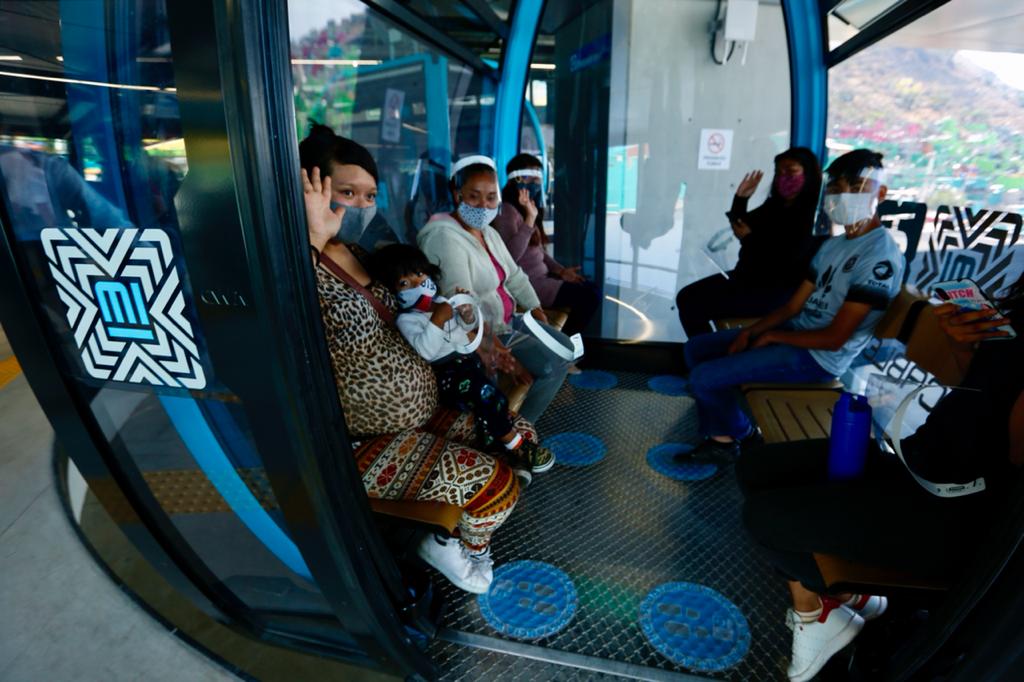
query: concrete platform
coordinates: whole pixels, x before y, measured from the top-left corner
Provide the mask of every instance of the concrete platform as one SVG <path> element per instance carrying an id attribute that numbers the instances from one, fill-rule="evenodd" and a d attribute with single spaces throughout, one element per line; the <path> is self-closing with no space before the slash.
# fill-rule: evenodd
<path id="1" fill-rule="evenodd" d="M 0 608 L 0 681 L 17 682 L 97 680 L 110 681 L 232 680 L 237 678 L 175 637 L 137 606 L 98 566 L 80 542 L 65 515 L 56 491 L 52 471 L 53 433 L 22 373 L 0 390 Z M 0 331 L 0 361 L 10 352 L 6 339 Z"/>

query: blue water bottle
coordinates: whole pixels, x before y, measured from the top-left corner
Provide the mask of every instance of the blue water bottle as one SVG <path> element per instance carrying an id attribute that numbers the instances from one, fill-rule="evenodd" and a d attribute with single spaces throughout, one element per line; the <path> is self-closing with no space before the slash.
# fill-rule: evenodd
<path id="1" fill-rule="evenodd" d="M 860 477 L 864 470 L 870 432 L 871 418 L 871 408 L 865 396 L 843 392 L 835 405 L 832 418 L 828 467 L 829 479 L 834 480 L 845 480 Z"/>

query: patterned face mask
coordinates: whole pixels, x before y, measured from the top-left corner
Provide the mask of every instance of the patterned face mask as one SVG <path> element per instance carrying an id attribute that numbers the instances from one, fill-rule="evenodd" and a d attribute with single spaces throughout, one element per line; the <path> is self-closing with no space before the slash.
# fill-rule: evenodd
<path id="1" fill-rule="evenodd" d="M 398 291 L 396 295 L 402 309 L 414 309 L 428 312 L 433 298 L 436 295 L 437 289 L 436 285 L 430 277 L 426 277 L 418 286 Z"/>
<path id="2" fill-rule="evenodd" d="M 479 207 L 479 208 L 470 206 L 463 202 L 458 205 L 457 212 L 459 216 L 466 225 L 476 229 L 482 229 L 483 226 L 488 225 L 496 218 L 500 210 L 500 204 L 494 208 Z"/>
<path id="3" fill-rule="evenodd" d="M 797 196 L 802 189 L 805 183 L 805 178 L 803 174 L 797 175 L 778 175 L 775 180 L 775 188 L 779 195 L 784 199 L 788 200 Z"/>

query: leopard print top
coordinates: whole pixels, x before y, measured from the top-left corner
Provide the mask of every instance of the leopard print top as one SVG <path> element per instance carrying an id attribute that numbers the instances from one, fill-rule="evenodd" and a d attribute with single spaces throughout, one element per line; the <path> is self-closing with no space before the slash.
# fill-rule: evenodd
<path id="1" fill-rule="evenodd" d="M 438 395 L 434 373 L 427 362 L 420 357 L 395 328 L 381 319 L 370 303 L 352 287 L 334 277 L 324 266 L 316 267 L 317 284 L 322 316 L 338 392 L 349 431 L 355 437 L 387 434 L 421 426 L 431 417 L 437 407 Z M 382 285 L 374 281 L 368 288 L 390 310 L 397 311 L 396 298 Z M 362 261 L 366 253 L 353 249 L 353 253 Z"/>

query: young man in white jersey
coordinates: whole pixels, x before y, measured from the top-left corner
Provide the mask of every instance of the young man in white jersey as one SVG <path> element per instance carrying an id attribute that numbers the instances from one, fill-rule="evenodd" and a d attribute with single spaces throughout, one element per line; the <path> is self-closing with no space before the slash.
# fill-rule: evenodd
<path id="1" fill-rule="evenodd" d="M 682 460 L 732 462 L 738 455 L 741 441 L 758 434 L 739 404 L 738 385 L 753 382 L 788 383 L 819 383 L 842 375 L 869 341 L 873 329 L 900 288 L 905 263 L 896 241 L 881 223 L 876 207 L 886 196 L 881 154 L 860 148 L 836 159 L 827 170 L 827 181 L 822 208 L 835 225 L 843 226 L 843 233 L 826 241 L 815 255 L 806 278 L 789 302 L 746 329 L 723 331 L 694 337 L 685 346 L 686 364 L 690 369 L 690 389 L 697 402 L 701 433 L 706 439 L 691 452 L 677 457 Z"/>

